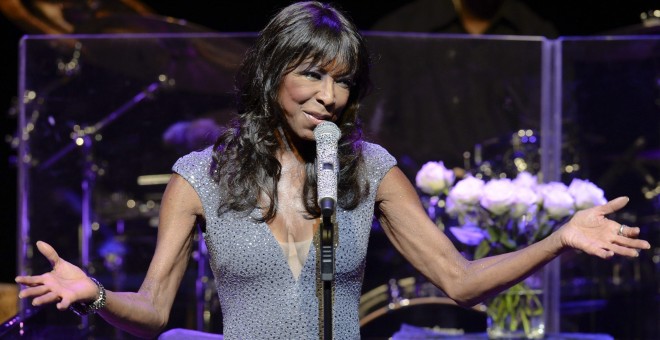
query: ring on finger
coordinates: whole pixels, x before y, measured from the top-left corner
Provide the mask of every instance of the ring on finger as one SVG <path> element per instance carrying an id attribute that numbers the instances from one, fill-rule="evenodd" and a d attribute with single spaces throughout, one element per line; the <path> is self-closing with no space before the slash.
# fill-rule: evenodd
<path id="1" fill-rule="evenodd" d="M 621 236 L 625 236 L 623 234 L 623 231 L 626 226 L 627 225 L 621 224 L 619 229 L 617 235 Z"/>

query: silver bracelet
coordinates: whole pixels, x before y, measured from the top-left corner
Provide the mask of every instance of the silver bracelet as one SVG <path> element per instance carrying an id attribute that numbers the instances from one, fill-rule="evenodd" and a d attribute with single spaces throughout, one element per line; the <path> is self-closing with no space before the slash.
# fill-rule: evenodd
<path id="1" fill-rule="evenodd" d="M 99 297 L 95 301 L 91 303 L 87 303 L 79 302 L 73 303 L 69 306 L 69 310 L 70 310 L 79 316 L 83 316 L 96 313 L 100 309 L 105 307 L 106 303 L 106 293 L 105 289 L 101 283 L 93 277 L 88 277 L 99 287 Z"/>

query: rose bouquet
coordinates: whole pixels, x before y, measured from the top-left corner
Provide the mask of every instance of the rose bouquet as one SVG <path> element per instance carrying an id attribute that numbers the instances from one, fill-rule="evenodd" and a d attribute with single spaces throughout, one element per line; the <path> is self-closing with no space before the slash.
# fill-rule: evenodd
<path id="1" fill-rule="evenodd" d="M 449 225 L 448 231 L 468 259 L 478 259 L 486 256 L 506 253 L 525 247 L 546 237 L 562 224 L 576 211 L 605 203 L 604 191 L 587 180 L 574 178 L 569 185 L 559 182 L 540 183 L 537 177 L 527 172 L 521 172 L 514 178 L 494 178 L 486 181 L 476 176 L 468 175 L 456 182 L 452 171 L 444 167 L 443 162 L 429 162 L 422 167 L 416 177 L 416 183 L 430 216 L 441 226 Z M 498 338 L 498 334 L 491 334 L 491 329 L 509 336 L 518 331 L 528 338 L 543 337 L 543 308 L 537 293 L 540 281 L 537 277 L 532 276 L 492 299 L 488 304 L 489 334 L 490 338 Z"/>
<path id="2" fill-rule="evenodd" d="M 537 177 L 527 172 L 520 172 L 515 179 L 497 178 L 486 181 L 469 175 L 450 188 L 446 197 L 446 214 L 459 224 L 448 229 L 464 245 L 475 247 L 471 257 L 476 260 L 485 256 L 505 253 L 525 247 L 546 237 L 576 211 L 606 203 L 603 190 L 587 180 L 574 178 L 568 186 L 561 182 L 538 183 Z"/>

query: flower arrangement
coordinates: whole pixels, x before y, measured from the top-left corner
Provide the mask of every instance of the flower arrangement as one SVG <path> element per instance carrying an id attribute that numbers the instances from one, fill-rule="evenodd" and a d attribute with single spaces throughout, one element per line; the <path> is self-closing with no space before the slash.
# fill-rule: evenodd
<path id="1" fill-rule="evenodd" d="M 519 172 L 515 178 L 493 178 L 487 181 L 470 173 L 456 182 L 453 170 L 446 168 L 442 162 L 427 162 L 416 175 L 416 185 L 431 217 L 440 226 L 449 225 L 449 235 L 459 242 L 458 246 L 467 258 L 474 259 L 510 252 L 525 247 L 545 238 L 568 219 L 575 211 L 606 203 L 604 191 L 588 180 L 574 178 L 569 185 L 559 182 L 541 183 L 536 176 L 528 172 Z M 489 327 L 514 331 L 520 330 L 527 338 L 543 337 L 542 328 L 534 330 L 532 318 L 542 316 L 543 308 L 537 295 L 533 291 L 539 280 L 535 281 L 531 278 L 512 287 L 506 292 L 495 297 L 488 305 Z"/>

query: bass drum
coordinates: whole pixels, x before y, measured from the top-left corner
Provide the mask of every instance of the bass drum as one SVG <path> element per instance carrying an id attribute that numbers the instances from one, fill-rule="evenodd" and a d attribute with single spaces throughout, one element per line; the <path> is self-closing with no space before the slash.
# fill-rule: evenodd
<path id="1" fill-rule="evenodd" d="M 398 279 L 390 279 L 388 283 L 379 286 L 361 295 L 359 313 L 361 334 L 363 339 L 389 339 L 396 333 L 401 333 L 404 329 L 417 328 L 423 330 L 428 328 L 440 335 L 454 335 L 468 333 L 481 333 L 486 332 L 486 307 L 481 304 L 471 308 L 466 308 L 459 306 L 439 289 L 430 283 L 413 277 Z"/>

